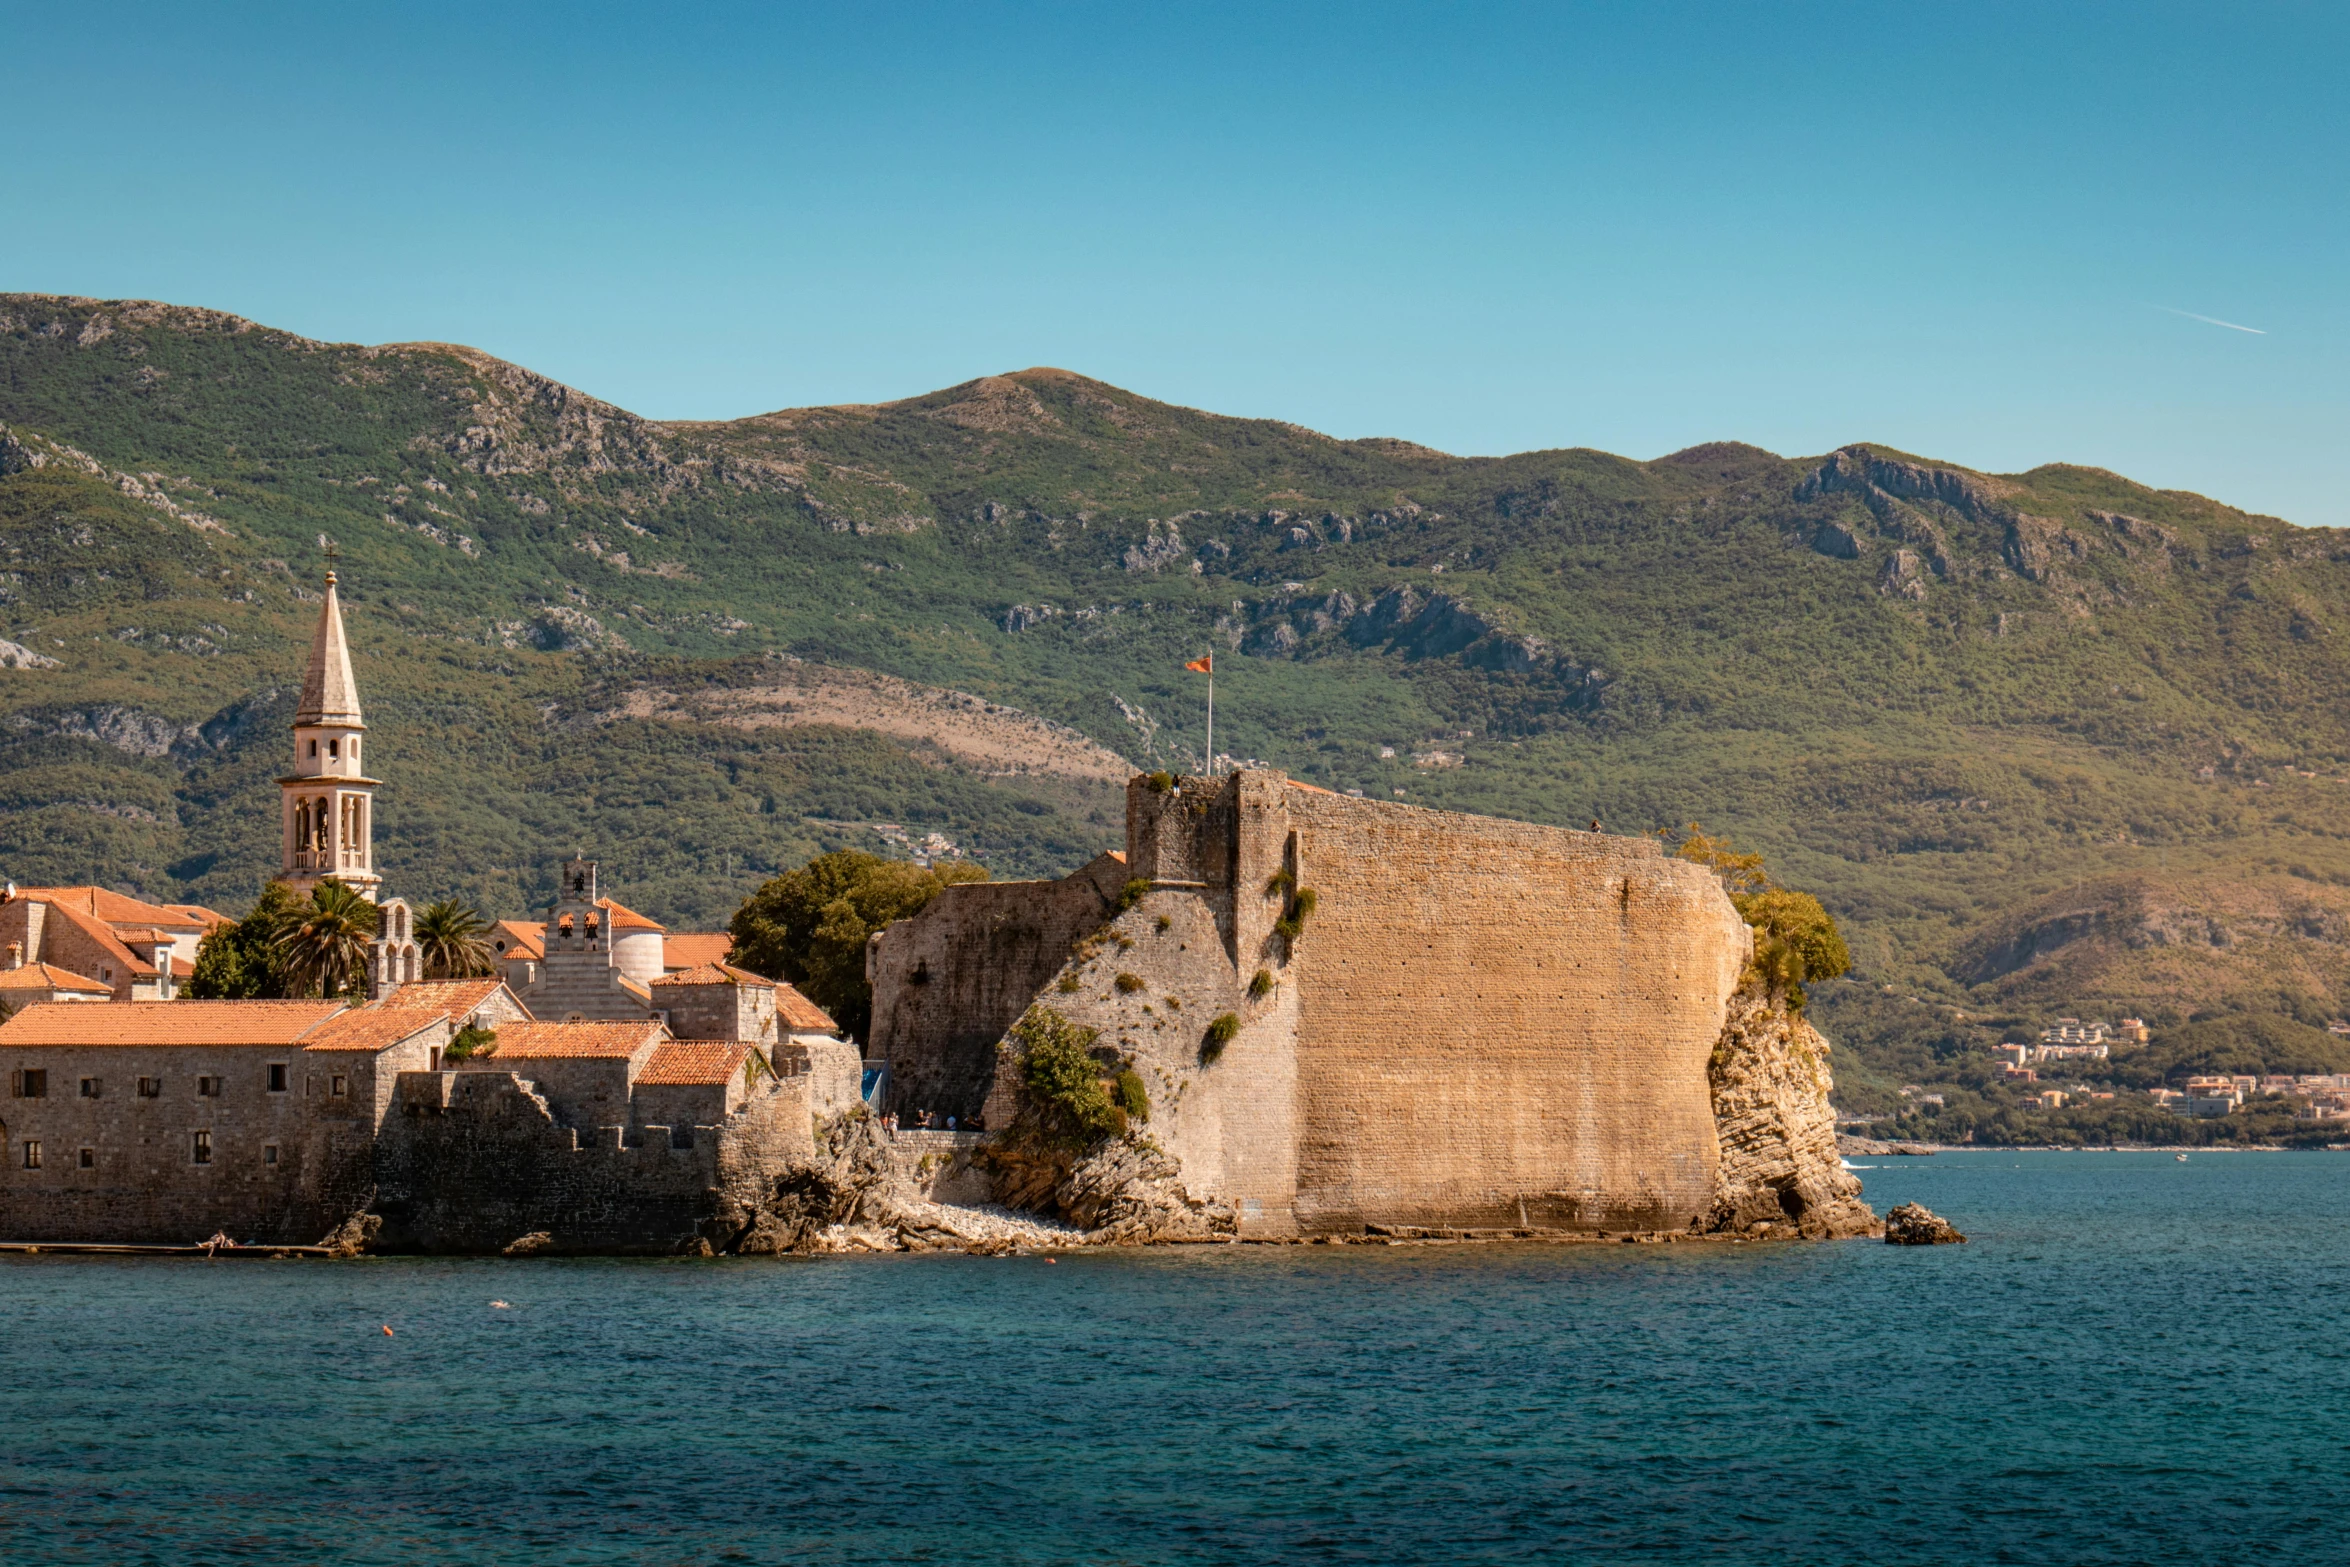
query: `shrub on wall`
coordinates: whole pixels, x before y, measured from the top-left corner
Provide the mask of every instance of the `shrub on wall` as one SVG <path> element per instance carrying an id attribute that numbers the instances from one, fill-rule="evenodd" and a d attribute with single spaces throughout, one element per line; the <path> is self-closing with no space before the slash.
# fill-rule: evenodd
<path id="1" fill-rule="evenodd" d="M 1130 910 L 1138 904 L 1150 892 L 1150 882 L 1143 878 L 1134 878 L 1125 883 L 1116 906 L 1121 913 Z"/>
<path id="2" fill-rule="evenodd" d="M 1275 983 L 1269 969 L 1259 968 L 1251 979 L 1247 988 L 1247 993 L 1251 1000 L 1261 1000 L 1272 991 Z"/>
<path id="3" fill-rule="evenodd" d="M 1239 1030 L 1240 1021 L 1234 1013 L 1222 1013 L 1210 1022 L 1204 1034 L 1200 1051 L 1202 1062 L 1211 1062 L 1219 1056 Z"/>
<path id="4" fill-rule="evenodd" d="M 1113 1101 L 1102 1080 L 1101 1065 L 1093 1055 L 1099 1032 L 1076 1024 L 1049 1008 L 1031 1007 L 1009 1034 L 1026 1097 L 1031 1134 L 1045 1142 L 1078 1149 L 1125 1130 L 1126 1112 Z"/>
<path id="5" fill-rule="evenodd" d="M 1129 972 L 1121 972 L 1115 976 L 1114 987 L 1120 994 L 1131 994 L 1145 989 L 1145 983 L 1140 977 Z"/>
<path id="6" fill-rule="evenodd" d="M 1119 1108 L 1134 1121 L 1148 1122 L 1150 1109 L 1146 1084 L 1138 1072 L 1129 1066 L 1118 1073 L 1113 1085 L 1113 1096 Z"/>

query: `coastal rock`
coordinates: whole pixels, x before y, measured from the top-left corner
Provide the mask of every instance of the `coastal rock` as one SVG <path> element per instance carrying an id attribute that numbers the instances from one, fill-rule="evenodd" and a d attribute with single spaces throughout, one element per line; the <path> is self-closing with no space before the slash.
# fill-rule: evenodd
<path id="1" fill-rule="evenodd" d="M 319 1244 L 328 1249 L 331 1255 L 340 1258 L 357 1257 L 367 1250 L 382 1228 L 382 1217 L 363 1210 L 350 1215 L 333 1231 L 321 1239 Z"/>
<path id="2" fill-rule="evenodd" d="M 1963 1243 L 1967 1238 L 1948 1222 L 1916 1202 L 1896 1206 L 1886 1215 L 1884 1237 L 1889 1245 L 1934 1245 Z"/>
<path id="3" fill-rule="evenodd" d="M 515 1238 L 502 1249 L 501 1254 L 508 1257 L 527 1257 L 541 1254 L 553 1249 L 554 1239 L 550 1231 L 534 1231 Z"/>
<path id="4" fill-rule="evenodd" d="M 1855 1156 L 1868 1157 L 1931 1156 L 1939 1150 L 1930 1145 L 1912 1142 L 1886 1142 L 1853 1135 L 1839 1133 L 1837 1139 L 1839 1152 L 1846 1158 Z"/>
<path id="5" fill-rule="evenodd" d="M 1092 1242 L 1114 1244 L 1212 1240 L 1235 1234 L 1236 1217 L 1230 1205 L 1194 1199 L 1180 1181 L 1181 1168 L 1148 1138 L 1125 1137 L 1109 1141 L 1075 1165 L 1055 1196 L 1063 1216 L 1086 1229 Z"/>
<path id="6" fill-rule="evenodd" d="M 1877 1217 L 1861 1199 L 1861 1183 L 1842 1167 L 1829 1099 L 1833 1084 L 1827 1063 L 1828 1041 L 1751 980 L 1732 997 L 1723 1030 L 1708 1066 L 1719 1146 L 1714 1202 L 1692 1227 L 1702 1233 L 1777 1233 L 1784 1228 L 1811 1240 L 1873 1234 Z"/>

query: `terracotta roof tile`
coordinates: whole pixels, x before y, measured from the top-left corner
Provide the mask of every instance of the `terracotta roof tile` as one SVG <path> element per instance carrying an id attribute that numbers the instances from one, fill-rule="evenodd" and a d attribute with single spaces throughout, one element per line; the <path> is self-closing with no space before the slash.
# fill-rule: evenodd
<path id="1" fill-rule="evenodd" d="M 228 917 L 203 905 L 181 904 L 177 905 L 162 905 L 174 913 L 203 926 L 207 931 L 218 926 L 236 923 Z"/>
<path id="2" fill-rule="evenodd" d="M 724 932 L 711 933 L 673 933 L 666 936 L 664 943 L 664 968 L 672 971 L 725 962 L 732 949 L 732 936 Z"/>
<path id="3" fill-rule="evenodd" d="M 606 898 L 598 901 L 597 907 L 606 911 L 609 927 L 614 930 L 646 930 L 662 932 L 666 929 L 655 921 L 620 904 L 615 900 Z"/>
<path id="4" fill-rule="evenodd" d="M 73 927 L 117 962 L 123 965 L 131 978 L 153 976 L 156 971 L 153 965 L 137 957 L 117 936 L 112 925 L 67 903 L 50 903 L 51 915 Z"/>
<path id="5" fill-rule="evenodd" d="M 439 1007 L 371 1007 L 343 1013 L 317 1026 L 300 1041 L 305 1050 L 344 1052 L 378 1052 L 406 1041 L 429 1030 L 445 1034 L 451 1022 L 450 1013 Z"/>
<path id="6" fill-rule="evenodd" d="M 778 983 L 777 988 L 777 1012 L 786 1027 L 792 1029 L 837 1032 L 838 1024 L 827 1012 L 791 985 Z"/>
<path id="7" fill-rule="evenodd" d="M 639 1085 L 674 1086 L 726 1084 L 739 1070 L 753 1047 L 747 1042 L 689 1040 L 671 1040 L 660 1045 L 636 1080 Z"/>
<path id="8" fill-rule="evenodd" d="M 387 1008 L 426 1007 L 443 1010 L 460 1019 L 470 1016 L 506 987 L 496 977 L 458 980 L 435 980 L 410 982 L 395 987 L 381 1005 Z"/>
<path id="9" fill-rule="evenodd" d="M 216 1001 L 186 1000 L 165 1002 L 39 1002 L 0 1024 L 0 1046 L 189 1046 L 294 1045 L 312 1028 L 346 1009 L 341 1001 Z"/>
<path id="10" fill-rule="evenodd" d="M 473 1060 L 492 1064 L 534 1059 L 598 1058 L 627 1058 L 666 1033 L 660 1022 L 649 1020 L 642 1022 L 517 1022 L 498 1025 L 494 1050 L 489 1057 L 475 1056 Z"/>
<path id="11" fill-rule="evenodd" d="M 19 888 L 18 897 L 48 903 L 55 907 L 67 907 L 110 924 L 191 926 L 200 922 L 183 914 L 179 907 L 157 904 L 95 886 L 44 888 Z"/>
<path id="12" fill-rule="evenodd" d="M 776 982 L 747 970 L 727 964 L 712 962 L 666 974 L 650 982 L 657 986 L 686 985 L 735 985 L 756 989 L 776 989 Z"/>
<path id="13" fill-rule="evenodd" d="M 112 987 L 101 982 L 45 963 L 31 963 L 11 971 L 0 972 L 0 991 L 23 989 L 71 990 L 102 995 L 112 995 Z"/>
<path id="14" fill-rule="evenodd" d="M 500 920 L 494 923 L 489 934 L 494 951 L 498 937 L 503 936 L 506 942 L 506 949 L 497 955 L 502 959 L 524 958 L 543 959 L 544 922 Z"/>

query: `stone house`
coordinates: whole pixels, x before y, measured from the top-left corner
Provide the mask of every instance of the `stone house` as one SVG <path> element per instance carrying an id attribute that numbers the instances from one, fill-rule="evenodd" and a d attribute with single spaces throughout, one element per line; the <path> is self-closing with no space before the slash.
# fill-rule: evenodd
<path id="1" fill-rule="evenodd" d="M 226 918 L 199 905 L 159 905 L 99 887 L 16 888 L 12 885 L 0 892 L 0 952 L 9 953 L 15 964 L 48 965 L 67 974 L 104 985 L 116 1000 L 168 1000 L 176 997 L 179 981 L 192 970 L 201 938 Z"/>
<path id="2" fill-rule="evenodd" d="M 52 1001 L 77 1002 L 108 1002 L 115 996 L 111 985 L 43 963 L 26 965 L 16 960 L 18 948 L 9 948 L 10 966 L 0 970 L 0 1006 L 9 1016 L 29 1005 Z"/>
<path id="3" fill-rule="evenodd" d="M 0 1025 L 0 1062 L 9 1083 L 0 1117 L 7 1153 L 0 1165 L 0 1234 L 9 1239 L 192 1243 L 219 1230 L 240 1241 L 312 1242 L 366 1201 L 372 1186 L 372 1157 L 401 1071 L 425 1068 L 451 1033 L 448 1013 L 430 1008 L 354 1009 L 336 1001 L 216 1002 L 35 1004 Z"/>

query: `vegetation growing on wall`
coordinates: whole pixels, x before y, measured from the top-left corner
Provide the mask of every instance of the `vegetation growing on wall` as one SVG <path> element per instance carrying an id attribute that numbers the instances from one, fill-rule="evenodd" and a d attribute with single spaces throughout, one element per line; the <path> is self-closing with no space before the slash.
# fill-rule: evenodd
<path id="1" fill-rule="evenodd" d="M 1772 885 L 1761 855 L 1736 851 L 1726 837 L 1709 836 L 1692 822 L 1678 848 L 1678 856 L 1711 869 L 1754 934 L 1755 948 L 1750 974 L 1779 1003 L 1800 1016 L 1808 1001 L 1804 982 L 1835 979 L 1851 969 L 1851 954 L 1834 920 L 1814 896 Z"/>
<path id="2" fill-rule="evenodd" d="M 1032 1006 L 1009 1033 L 1009 1045 L 1025 1095 L 1021 1125 L 1015 1129 L 1015 1141 L 1031 1141 L 1074 1151 L 1126 1130 L 1128 1112 L 1115 1102 L 1095 1053 L 1099 1032 L 1076 1024 L 1051 1008 Z"/>

